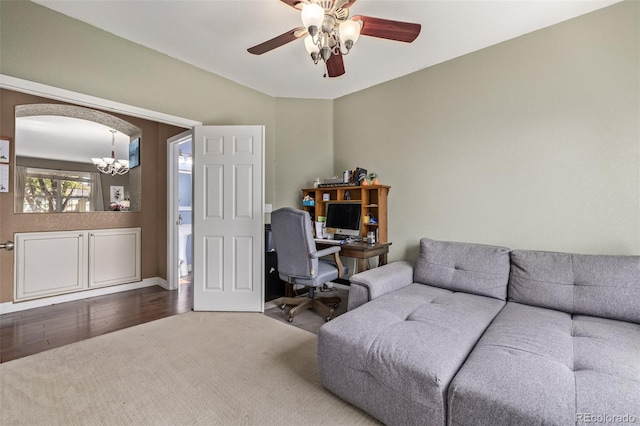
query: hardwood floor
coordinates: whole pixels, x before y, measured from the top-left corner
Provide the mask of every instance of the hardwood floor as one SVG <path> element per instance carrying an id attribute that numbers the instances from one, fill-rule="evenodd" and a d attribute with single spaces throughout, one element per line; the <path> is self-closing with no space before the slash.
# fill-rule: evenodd
<path id="1" fill-rule="evenodd" d="M 168 291 L 157 286 L 79 300 L 7 314 L 0 315 L 0 362 L 5 362 L 85 339 L 165 317 L 187 312 L 192 309 L 192 287 L 189 280 L 181 280 L 180 291 Z"/>

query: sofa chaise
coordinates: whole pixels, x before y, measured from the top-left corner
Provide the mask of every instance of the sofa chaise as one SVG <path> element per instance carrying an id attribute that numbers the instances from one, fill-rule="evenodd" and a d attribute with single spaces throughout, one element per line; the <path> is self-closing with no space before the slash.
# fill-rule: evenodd
<path id="1" fill-rule="evenodd" d="M 402 260 L 352 276 L 347 312 L 322 326 L 318 335 L 318 362 L 321 381 L 328 390 L 387 424 L 410 425 L 556 425 L 600 423 L 640 423 L 640 256 L 601 256 L 519 250 L 477 244 L 436 241 L 424 238 L 420 242 L 420 255 L 415 265 Z"/>

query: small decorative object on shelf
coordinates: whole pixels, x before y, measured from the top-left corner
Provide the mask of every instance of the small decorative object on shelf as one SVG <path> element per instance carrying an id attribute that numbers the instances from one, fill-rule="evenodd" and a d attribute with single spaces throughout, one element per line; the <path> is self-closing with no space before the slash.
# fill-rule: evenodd
<path id="1" fill-rule="evenodd" d="M 356 184 L 364 186 L 367 179 L 366 180 L 367 174 L 367 170 L 359 167 L 357 169 L 356 167 L 354 174 L 353 173 L 353 178 Z"/>
<path id="2" fill-rule="evenodd" d="M 374 231 L 369 231 L 368 233 L 367 231 L 366 243 L 370 244 L 374 244 L 376 242 L 375 233 Z"/>
<path id="3" fill-rule="evenodd" d="M 378 178 L 377 180 L 378 175 L 377 173 L 372 171 L 371 173 L 370 171 L 367 177 L 368 183 L 371 185 L 379 185 L 379 183 Z"/>
<path id="4" fill-rule="evenodd" d="M 126 211 L 128 210 L 127 206 L 123 203 L 112 202 L 110 205 L 110 210 L 113 211 Z"/>
<path id="5" fill-rule="evenodd" d="M 314 198 L 309 195 L 305 195 L 302 201 L 303 206 L 313 206 L 315 205 L 315 201 Z"/>

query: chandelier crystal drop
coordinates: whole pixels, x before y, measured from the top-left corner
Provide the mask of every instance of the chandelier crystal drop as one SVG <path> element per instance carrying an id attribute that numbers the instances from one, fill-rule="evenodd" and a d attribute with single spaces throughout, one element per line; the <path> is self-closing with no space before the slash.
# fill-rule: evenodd
<path id="1" fill-rule="evenodd" d="M 115 136 L 116 130 L 111 129 L 109 130 L 112 134 L 111 149 L 111 157 L 95 158 L 95 157 L 91 159 L 93 163 L 97 168 L 101 172 L 106 174 L 115 175 L 122 175 L 126 174 L 129 170 L 129 160 L 115 159 Z"/>

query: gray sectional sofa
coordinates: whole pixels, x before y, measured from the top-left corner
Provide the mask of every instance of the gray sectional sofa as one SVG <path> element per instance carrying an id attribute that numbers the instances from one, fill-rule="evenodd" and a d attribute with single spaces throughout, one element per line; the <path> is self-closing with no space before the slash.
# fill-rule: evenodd
<path id="1" fill-rule="evenodd" d="M 323 326 L 318 334 L 318 359 L 320 376 L 324 387 L 388 425 L 560 425 L 602 423 L 617 424 L 640 423 L 640 256 L 600 256 L 518 250 L 477 244 L 435 241 L 425 238 L 420 241 L 420 254 L 417 263 L 396 262 L 352 276 L 347 312 Z"/>

